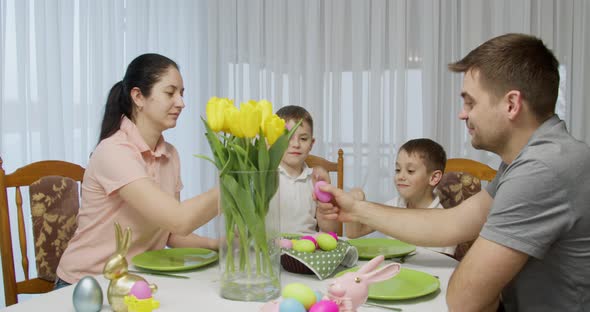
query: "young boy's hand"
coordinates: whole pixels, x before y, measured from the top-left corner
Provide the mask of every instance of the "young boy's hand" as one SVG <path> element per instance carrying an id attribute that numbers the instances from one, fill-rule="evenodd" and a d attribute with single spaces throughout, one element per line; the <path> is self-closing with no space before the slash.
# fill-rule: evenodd
<path id="1" fill-rule="evenodd" d="M 314 185 L 319 181 L 324 181 L 328 183 L 331 183 L 330 175 L 326 169 L 320 166 L 316 166 L 318 167 L 313 167 L 312 178 L 313 185 Z"/>

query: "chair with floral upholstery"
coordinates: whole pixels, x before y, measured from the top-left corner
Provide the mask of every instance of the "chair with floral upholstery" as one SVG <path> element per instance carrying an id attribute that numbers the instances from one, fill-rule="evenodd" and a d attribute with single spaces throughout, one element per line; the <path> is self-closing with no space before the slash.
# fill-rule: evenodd
<path id="1" fill-rule="evenodd" d="M 436 192 L 441 201 L 441 205 L 445 208 L 451 208 L 456 206 L 464 200 L 477 193 L 482 189 L 481 181 L 492 181 L 496 174 L 496 170 L 482 163 L 473 160 L 460 158 L 453 158 L 447 160 L 444 174 L 437 187 Z M 467 252 L 473 241 L 461 243 L 457 245 L 454 256 L 457 260 L 461 260 Z"/>
<path id="2" fill-rule="evenodd" d="M 53 290 L 53 285 L 56 277 L 55 272 L 61 256 L 77 227 L 77 215 L 79 207 L 79 185 L 82 181 L 85 169 L 77 164 L 61 161 L 39 161 L 20 168 L 10 174 L 5 174 L 0 157 L 0 224 L 1 228 L 0 249 L 6 306 L 18 303 L 18 294 L 44 293 Z M 25 223 L 25 210 L 29 206 L 32 219 L 33 237 L 37 274 L 36 278 L 29 278 L 29 259 L 27 253 L 27 231 Z M 18 230 L 21 264 L 24 280 L 17 282 L 11 231 L 11 225 L 9 213 L 16 213 L 16 225 Z M 20 188 L 28 188 L 29 197 L 24 196 Z M 9 193 L 12 200 L 13 205 L 9 205 Z"/>
<path id="3" fill-rule="evenodd" d="M 308 156 L 305 161 L 307 165 L 311 168 L 318 166 L 321 166 L 329 172 L 335 172 L 336 174 L 337 184 L 336 184 L 338 188 L 343 189 L 343 178 L 344 176 L 343 171 L 344 165 L 343 154 L 343 150 L 339 148 L 338 153 L 338 157 L 336 162 L 333 162 L 321 157 L 313 155 Z M 340 236 L 342 235 L 342 231 L 343 229 L 341 224 L 340 228 L 337 234 Z"/>

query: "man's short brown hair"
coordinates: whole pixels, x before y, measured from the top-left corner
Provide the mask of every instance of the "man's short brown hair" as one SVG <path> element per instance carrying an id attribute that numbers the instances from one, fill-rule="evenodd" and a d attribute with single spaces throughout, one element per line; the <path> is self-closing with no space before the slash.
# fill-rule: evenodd
<path id="1" fill-rule="evenodd" d="M 405 143 L 400 147 L 399 151 L 405 150 L 408 155 L 416 155 L 422 159 L 425 165 L 428 172 L 431 173 L 437 170 L 444 171 L 447 159 L 445 150 L 441 145 L 434 141 L 430 139 L 425 138 L 416 139 L 410 140 Z"/>
<path id="2" fill-rule="evenodd" d="M 559 73 L 558 69 L 559 63 L 553 54 L 543 43 L 540 39 L 529 35 L 521 34 L 506 34 L 488 40 L 472 51 L 459 61 L 448 65 L 449 69 L 454 72 L 462 72 L 466 73 L 472 70 L 479 71 L 480 81 L 483 87 L 492 93 L 498 99 L 502 97 L 510 90 L 517 90 L 521 92 L 523 99 L 527 101 L 532 112 L 541 120 L 554 114 L 559 86 Z"/>

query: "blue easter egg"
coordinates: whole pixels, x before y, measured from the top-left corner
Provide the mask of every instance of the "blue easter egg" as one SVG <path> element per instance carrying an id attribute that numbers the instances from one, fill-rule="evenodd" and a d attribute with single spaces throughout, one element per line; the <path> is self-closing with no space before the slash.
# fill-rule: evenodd
<path id="1" fill-rule="evenodd" d="M 297 300 L 293 298 L 286 298 L 280 303 L 279 308 L 279 312 L 306 312 L 306 310 L 302 303 L 301 303 Z"/>
<path id="2" fill-rule="evenodd" d="M 316 296 L 316 302 L 318 302 L 322 300 L 323 298 L 323 294 L 319 291 L 318 290 L 314 291 L 314 292 Z"/>

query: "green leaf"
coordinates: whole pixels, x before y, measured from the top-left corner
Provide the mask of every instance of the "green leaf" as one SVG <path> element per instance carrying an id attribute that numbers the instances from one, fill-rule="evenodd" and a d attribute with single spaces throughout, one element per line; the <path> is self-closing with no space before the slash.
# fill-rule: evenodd
<path id="1" fill-rule="evenodd" d="M 232 154 L 234 154 L 230 152 L 229 154 L 228 152 L 228 159 L 223 168 L 220 169 L 219 177 L 225 175 L 228 171 L 232 169 L 233 161 Z"/>
<path id="2" fill-rule="evenodd" d="M 209 157 L 205 155 L 199 154 L 193 154 L 194 157 L 202 159 L 209 161 L 214 165 L 217 166 L 216 162 L 212 159 Z"/>
<path id="3" fill-rule="evenodd" d="M 256 210 L 253 198 L 248 190 L 249 189 L 248 185 L 239 185 L 234 177 L 230 175 L 225 175 L 220 179 L 238 205 L 238 209 L 237 210 L 243 218 L 248 229 L 256 236 L 260 235 L 265 232 L 264 224 L 265 220 L 258 217 L 255 213 Z"/>
<path id="4" fill-rule="evenodd" d="M 262 131 L 260 133 L 260 138 L 257 142 L 258 158 L 258 169 L 261 171 L 266 171 L 272 168 L 269 167 L 270 161 L 269 152 L 266 146 L 266 141 L 264 138 Z"/>
<path id="5" fill-rule="evenodd" d="M 301 120 L 291 128 L 291 130 L 280 136 L 274 144 L 270 147 L 269 152 L 269 156 L 270 160 L 269 169 L 273 170 L 278 167 L 287 148 L 289 143 L 290 139 L 296 130 L 301 124 L 302 120 Z"/>
<path id="6" fill-rule="evenodd" d="M 268 204 L 272 198 L 276 193 L 279 186 L 279 176 L 278 172 L 268 172 L 267 176 L 266 174 L 265 192 L 264 196 L 266 197 L 264 199 Z"/>
<path id="7" fill-rule="evenodd" d="M 221 169 L 224 165 L 226 161 L 225 149 L 218 136 L 209 126 L 205 119 L 202 116 L 201 118 L 207 130 L 205 134 L 215 159 L 215 164 L 218 169 Z"/>

